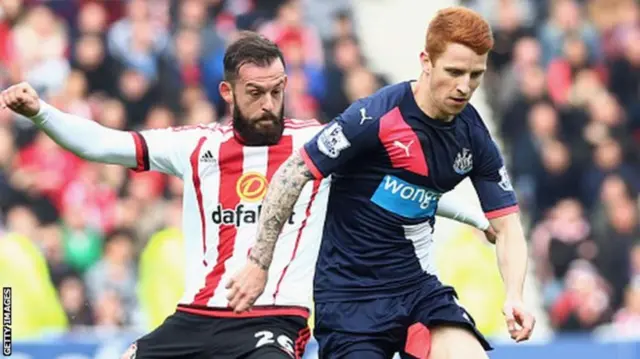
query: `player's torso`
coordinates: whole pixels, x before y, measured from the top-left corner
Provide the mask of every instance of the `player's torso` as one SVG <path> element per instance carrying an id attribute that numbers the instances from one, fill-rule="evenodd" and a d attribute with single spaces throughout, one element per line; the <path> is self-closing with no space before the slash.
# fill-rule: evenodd
<path id="1" fill-rule="evenodd" d="M 181 303 L 198 306 L 227 307 L 225 286 L 231 276 L 243 267 L 256 236 L 258 220 L 269 182 L 281 164 L 319 130 L 320 126 L 311 126 L 307 123 L 289 121 L 279 145 L 266 147 L 244 146 L 229 132 L 212 135 L 221 137 L 201 140 L 192 155 L 192 173 L 185 175 L 184 224 L 187 269 L 186 288 Z M 267 287 L 255 305 L 307 305 L 310 299 L 313 264 L 316 260 L 325 213 L 329 187 L 328 180 L 307 183 L 303 190 L 291 216 L 284 228 L 275 250 Z M 187 209 L 197 208 L 197 213 L 188 213 Z"/>
<path id="2" fill-rule="evenodd" d="M 373 150 L 354 159 L 350 164 L 334 174 L 328 210 L 328 220 L 316 278 L 317 294 L 322 300 L 324 289 L 340 286 L 346 288 L 358 286 L 376 296 L 383 295 L 373 288 L 379 288 L 390 295 L 423 279 L 426 273 L 435 273 L 431 256 L 433 240 L 431 233 L 438 200 L 445 193 L 451 190 L 467 176 L 473 167 L 473 129 L 469 122 L 460 119 L 448 124 L 426 118 L 412 101 L 408 96 L 382 115 L 377 126 L 377 142 Z M 349 279 L 358 277 L 360 284 Z"/>

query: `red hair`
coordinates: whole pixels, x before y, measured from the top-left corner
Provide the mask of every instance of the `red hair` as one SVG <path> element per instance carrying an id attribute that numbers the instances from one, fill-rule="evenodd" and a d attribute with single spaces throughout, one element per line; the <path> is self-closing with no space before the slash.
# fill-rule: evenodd
<path id="1" fill-rule="evenodd" d="M 464 7 L 449 7 L 438 11 L 428 27 L 426 38 L 426 50 L 430 57 L 431 61 L 435 61 L 445 50 L 448 43 L 457 43 L 470 48 L 479 55 L 487 53 L 493 48 L 494 40 L 490 26 L 484 18 L 474 11 Z"/>

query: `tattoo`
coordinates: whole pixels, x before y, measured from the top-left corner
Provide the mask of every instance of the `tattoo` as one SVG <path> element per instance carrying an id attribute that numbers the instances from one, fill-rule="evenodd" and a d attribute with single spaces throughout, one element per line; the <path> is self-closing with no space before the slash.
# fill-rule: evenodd
<path id="1" fill-rule="evenodd" d="M 249 259 L 265 271 L 268 270 L 272 260 L 276 242 L 284 225 L 292 214 L 294 206 L 305 184 L 314 178 L 312 174 L 306 165 L 302 157 L 299 153 L 295 153 L 277 170 L 272 179 L 263 202 L 259 221 L 257 237 L 255 245 L 252 247 Z"/>

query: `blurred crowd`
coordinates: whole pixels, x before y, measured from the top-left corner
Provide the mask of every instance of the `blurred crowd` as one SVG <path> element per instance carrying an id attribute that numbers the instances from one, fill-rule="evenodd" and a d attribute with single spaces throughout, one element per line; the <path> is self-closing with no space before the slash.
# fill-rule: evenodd
<path id="1" fill-rule="evenodd" d="M 605 325 L 619 335 L 640 335 L 640 236 L 639 213 L 640 168 L 640 13 L 637 0 L 477 0 L 463 2 L 489 18 L 496 38 L 495 50 L 490 57 L 490 72 L 486 79 L 492 106 L 498 120 L 512 179 L 530 226 L 529 236 L 536 274 L 542 293 L 544 307 L 549 314 L 551 324 L 557 331 L 591 332 Z"/>
<path id="2" fill-rule="evenodd" d="M 46 101 L 63 110 L 116 129 L 133 130 L 229 121 L 226 107 L 217 91 L 223 76 L 222 58 L 226 45 L 242 30 L 256 30 L 277 43 L 285 55 L 289 80 L 285 108 L 287 117 L 327 120 L 333 118 L 355 100 L 368 95 L 386 84 L 384 77 L 369 70 L 362 54 L 348 1 L 267 0 L 74 0 L 62 1 L 30 0 L 3 0 L 0 5 L 0 88 L 27 80 Z M 174 307 L 180 295 L 181 274 L 181 180 L 156 173 L 138 173 L 116 166 L 89 163 L 60 148 L 51 139 L 36 130 L 29 121 L 2 110 L 0 120 L 0 283 L 13 285 L 16 303 L 14 321 L 21 324 L 25 337 L 43 327 L 76 328 L 91 326 L 114 328 L 134 325 L 148 328 L 157 325 Z"/>
<path id="3" fill-rule="evenodd" d="M 497 41 L 485 82 L 505 148 L 506 160 L 526 218 L 536 276 L 550 321 L 557 331 L 591 331 L 608 324 L 620 335 L 640 335 L 640 8 L 635 0 L 469 0 L 461 2 L 483 13 L 490 21 Z M 255 30 L 276 41 L 285 55 L 289 80 L 285 106 L 287 117 L 331 119 L 354 101 L 387 84 L 385 78 L 369 69 L 361 51 L 350 7 L 346 1 L 285 0 L 4 0 L 0 5 L 0 87 L 28 80 L 45 100 L 63 110 L 113 128 L 129 130 L 228 121 L 227 109 L 218 93 L 224 49 L 240 30 Z M 0 282 L 21 288 L 16 321 L 24 324 L 25 337 L 41 328 L 55 326 L 62 328 L 156 326 L 174 306 L 181 286 L 181 180 L 156 173 L 135 173 L 122 167 L 88 163 L 61 149 L 26 119 L 0 111 Z"/>

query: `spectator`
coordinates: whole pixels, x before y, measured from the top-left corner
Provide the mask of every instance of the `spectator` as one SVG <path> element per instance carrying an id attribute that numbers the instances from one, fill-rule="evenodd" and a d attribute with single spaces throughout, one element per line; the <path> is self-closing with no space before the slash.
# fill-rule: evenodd
<path id="1" fill-rule="evenodd" d="M 115 96 L 117 83 L 115 80 L 120 71 L 120 66 L 106 50 L 104 42 L 101 37 L 94 35 L 84 35 L 79 38 L 75 44 L 71 60 L 72 67 L 83 72 L 87 80 L 87 93 L 91 93 L 102 92 L 110 96 Z"/>
<path id="2" fill-rule="evenodd" d="M 527 75 L 531 78 L 531 71 L 537 68 L 540 63 L 540 46 L 538 41 L 532 37 L 522 37 L 514 43 L 512 53 L 512 61 L 506 63 L 502 66 L 500 71 L 496 71 L 497 78 L 495 80 L 497 86 L 496 91 L 500 91 L 500 96 L 492 101 L 494 105 L 500 108 L 508 107 L 518 99 L 518 95 L 526 89 L 526 82 L 528 80 Z"/>
<path id="3" fill-rule="evenodd" d="M 483 12 L 490 16 L 489 20 L 492 24 L 494 34 L 495 42 L 494 48 L 491 55 L 489 63 L 493 70 L 498 73 L 502 72 L 503 68 L 509 64 L 512 60 L 514 45 L 521 38 L 529 34 L 530 30 L 528 27 L 535 15 L 530 1 L 500 0 L 493 0 L 489 1 L 482 1 L 482 6 L 486 6 Z M 492 2 L 498 11 L 486 7 L 491 5 Z"/>
<path id="4" fill-rule="evenodd" d="M 633 280 L 625 292 L 625 298 L 624 305 L 616 314 L 614 318 L 614 325 L 617 335 L 625 337 L 631 337 L 636 338 L 640 337 L 640 277 Z"/>
<path id="5" fill-rule="evenodd" d="M 522 71 L 521 78 L 517 80 L 517 84 L 518 88 L 512 91 L 513 100 L 504 99 L 511 104 L 502 109 L 503 116 L 500 128 L 502 135 L 510 139 L 515 139 L 526 135 L 527 125 L 522 119 L 528 117 L 528 113 L 533 105 L 539 102 L 548 100 L 544 71 L 539 67 L 535 66 L 528 66 L 524 68 L 514 68 L 513 71 Z M 508 87 L 504 91 L 511 91 Z"/>
<path id="6" fill-rule="evenodd" d="M 623 297 L 623 293 L 631 277 L 630 269 L 631 267 L 629 255 L 633 243 L 640 235 L 638 219 L 638 211 L 634 202 L 627 200 L 620 203 L 617 203 L 607 208 L 607 217 L 609 223 L 604 233 L 599 233 L 595 236 L 598 245 L 599 251 L 595 262 L 599 271 L 606 280 L 610 283 L 612 291 L 612 303 L 615 309 L 622 304 Z"/>
<path id="7" fill-rule="evenodd" d="M 6 212 L 11 207 L 21 200 L 22 196 L 14 186 L 11 181 L 11 165 L 16 155 L 15 146 L 15 142 L 10 131 L 5 127 L 0 127 L 0 213 Z"/>
<path id="8" fill-rule="evenodd" d="M 117 59 L 127 66 L 132 66 L 147 75 L 151 79 L 155 77 L 157 68 L 156 60 L 156 56 L 166 50 L 168 42 L 168 34 L 164 28 L 160 25 L 151 21 L 150 11 L 150 7 L 147 1 L 143 0 L 133 0 L 128 2 L 127 7 L 127 16 L 113 24 L 108 33 L 108 46 L 109 52 Z"/>
<path id="9" fill-rule="evenodd" d="M 53 284 L 59 291 L 64 280 L 71 275 L 75 275 L 75 271 L 65 262 L 65 255 L 62 240 L 61 228 L 56 224 L 50 224 L 40 228 L 38 235 L 41 249 L 47 262 L 50 277 Z"/>
<path id="10" fill-rule="evenodd" d="M 600 72 L 600 79 L 604 84 L 605 80 L 604 69 L 595 66 L 589 58 L 588 50 L 582 38 L 577 35 L 569 34 L 564 38 L 563 51 L 562 55 L 552 60 L 549 65 L 547 76 L 548 91 L 553 101 L 559 105 L 566 105 L 569 99 L 569 93 L 575 74 L 585 69 L 593 69 Z"/>
<path id="11" fill-rule="evenodd" d="M 564 143 L 558 141 L 554 141 L 547 144 L 542 150 L 542 169 L 537 175 L 535 180 L 536 184 L 534 201 L 535 205 L 533 215 L 534 220 L 539 220 L 544 214 L 549 209 L 560 200 L 566 198 L 579 198 L 580 192 L 576 185 L 576 179 L 581 177 L 579 170 L 573 160 L 568 148 Z"/>
<path id="12" fill-rule="evenodd" d="M 610 303 L 606 284 L 591 265 L 586 262 L 578 261 L 573 263 L 567 275 L 566 280 L 567 289 L 565 291 L 554 304 L 551 313 L 551 318 L 554 326 L 560 330 L 570 332 L 582 332 L 589 331 L 604 323 L 610 314 Z"/>
<path id="13" fill-rule="evenodd" d="M 19 62 L 25 79 L 38 91 L 44 94 L 61 90 L 69 71 L 69 64 L 64 55 L 68 45 L 67 28 L 55 14 L 45 6 L 40 5 L 30 9 L 22 20 L 15 27 L 13 31 L 13 44 L 17 56 L 14 60 Z"/>
<path id="14" fill-rule="evenodd" d="M 102 165 L 93 163 L 85 163 L 80 171 L 80 175 L 73 181 L 66 188 L 62 198 L 62 205 L 63 211 L 74 207 L 83 208 L 87 223 L 91 227 L 96 229 L 101 233 L 105 233 L 113 227 L 114 209 L 117 198 L 117 193 L 115 188 L 108 186 L 101 178 L 100 172 Z"/>
<path id="15" fill-rule="evenodd" d="M 76 22 L 76 32 L 74 39 L 80 36 L 88 35 L 91 36 L 101 36 L 106 33 L 109 25 L 109 15 L 105 6 L 106 5 L 96 1 L 91 2 L 86 2 L 84 5 L 80 6 Z"/>
<path id="16" fill-rule="evenodd" d="M 94 319 L 95 325 L 99 330 L 108 332 L 111 331 L 115 331 L 121 329 L 126 323 L 126 315 L 121 298 L 113 289 L 99 294 L 99 297 L 95 303 Z"/>
<path id="17" fill-rule="evenodd" d="M 123 311 L 123 320 L 130 323 L 133 318 L 134 312 L 137 307 L 136 290 L 136 273 L 134 259 L 134 244 L 136 241 L 132 232 L 121 229 L 116 229 L 106 236 L 104 243 L 103 257 L 88 270 L 85 275 L 85 283 L 87 283 L 88 297 L 91 302 L 98 304 L 103 294 L 112 290 L 117 296 Z"/>
<path id="18" fill-rule="evenodd" d="M 87 303 L 86 290 L 85 286 L 80 277 L 74 275 L 70 275 L 61 280 L 59 289 L 59 293 L 62 306 L 66 314 L 69 325 L 71 330 L 81 328 L 85 326 L 89 326 L 94 324 L 94 320 L 92 312 L 92 306 Z"/>
<path id="19" fill-rule="evenodd" d="M 557 203 L 542 222 L 535 227 L 532 233 L 532 243 L 534 250 L 534 256 L 538 275 L 545 292 L 545 304 L 555 303 L 563 287 L 563 282 L 573 262 L 580 259 L 592 262 L 597 254 L 597 246 L 591 238 L 591 228 L 584 215 L 584 209 L 576 199 L 566 199 Z"/>
<path id="20" fill-rule="evenodd" d="M 79 158 L 67 151 L 59 147 L 53 140 L 43 133 L 38 133 L 34 142 L 21 150 L 17 156 L 15 164 L 16 168 L 12 179 L 15 186 L 20 190 L 27 192 L 33 197 L 42 196 L 48 200 L 56 209 L 60 209 L 60 200 L 66 186 L 76 175 L 82 162 Z"/>
<path id="21" fill-rule="evenodd" d="M 301 0 L 288 0 L 279 7 L 275 19 L 266 23 L 259 28 L 259 32 L 275 42 L 279 46 L 283 40 L 291 36 L 298 36 L 302 39 L 301 41 L 305 62 L 310 65 L 317 67 L 323 67 L 323 63 L 324 58 L 321 39 L 316 29 L 304 23 L 303 18 Z"/>
<path id="22" fill-rule="evenodd" d="M 102 254 L 102 236 L 98 230 L 89 226 L 87 222 L 87 215 L 81 205 L 75 205 L 71 206 L 67 206 L 62 214 L 63 218 L 62 233 L 63 243 L 65 251 L 65 261 L 77 272 L 82 274 L 98 261 Z"/>
<path id="23" fill-rule="evenodd" d="M 540 28 L 538 36 L 542 45 L 542 64 L 545 68 L 548 67 L 552 60 L 561 55 L 565 37 L 570 34 L 574 33 L 581 37 L 586 45 L 589 60 L 594 61 L 601 59 L 600 53 L 599 36 L 594 27 L 583 17 L 582 10 L 576 0 L 558 0 L 550 2 L 552 3 L 551 15 L 544 25 Z"/>
<path id="24" fill-rule="evenodd" d="M 348 102 L 352 103 L 360 99 L 371 95 L 378 90 L 381 86 L 375 74 L 364 68 L 358 68 L 348 73 L 344 84 L 344 91 L 347 96 Z"/>
<path id="25" fill-rule="evenodd" d="M 616 96 L 626 108 L 632 107 L 640 95 L 640 28 L 635 27 L 627 34 L 622 50 L 622 56 L 614 59 L 609 65 L 611 76 L 609 84 L 612 94 Z"/>
<path id="26" fill-rule="evenodd" d="M 631 277 L 635 279 L 640 278 L 640 241 L 636 240 L 631 250 L 630 258 L 631 266 Z"/>

